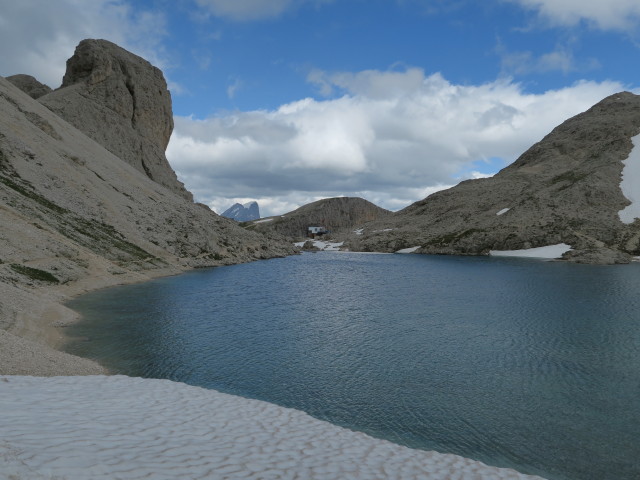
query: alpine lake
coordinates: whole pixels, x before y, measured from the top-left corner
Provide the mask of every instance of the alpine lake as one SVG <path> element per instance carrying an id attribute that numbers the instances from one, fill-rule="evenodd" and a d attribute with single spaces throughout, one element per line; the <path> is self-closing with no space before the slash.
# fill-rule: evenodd
<path id="1" fill-rule="evenodd" d="M 97 360 L 113 372 L 133 376 L 169 379 L 301 410 L 332 423 L 415 448 L 458 454 L 495 466 L 508 467 L 553 480 L 640 479 L 640 265 L 592 266 L 510 258 L 397 255 L 320 252 L 226 267 L 197 270 L 178 276 L 98 291 L 76 298 L 66 305 L 82 314 L 84 320 L 68 328 L 68 352 Z"/>

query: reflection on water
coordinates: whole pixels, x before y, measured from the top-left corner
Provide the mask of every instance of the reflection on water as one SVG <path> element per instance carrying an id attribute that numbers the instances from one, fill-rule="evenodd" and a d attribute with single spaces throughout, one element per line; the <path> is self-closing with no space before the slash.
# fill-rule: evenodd
<path id="1" fill-rule="evenodd" d="M 70 352 L 94 358 L 118 372 L 136 376 L 168 378 L 303 410 L 317 417 L 413 447 L 450 452 L 554 479 L 640 479 L 640 269 L 638 265 L 609 267 L 572 265 L 516 259 L 320 253 L 201 271 L 141 284 L 99 291 L 74 300 L 69 306 L 83 313 L 86 320 L 68 330 L 80 340 L 67 346 Z"/>

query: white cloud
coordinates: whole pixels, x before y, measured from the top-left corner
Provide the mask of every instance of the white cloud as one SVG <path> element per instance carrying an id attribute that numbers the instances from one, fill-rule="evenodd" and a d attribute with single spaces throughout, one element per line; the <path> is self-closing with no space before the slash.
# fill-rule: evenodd
<path id="1" fill-rule="evenodd" d="M 200 7 L 204 8 L 217 17 L 222 17 L 237 21 L 251 21 L 268 19 L 278 17 L 286 11 L 306 3 L 313 3 L 317 5 L 325 3 L 330 3 L 335 0 L 195 0 Z"/>
<path id="2" fill-rule="evenodd" d="M 503 43 L 499 40 L 496 49 L 496 53 L 501 57 L 501 65 L 503 72 L 509 75 L 524 75 L 533 73 L 540 74 L 559 71 L 565 74 L 578 71 L 584 72 L 600 68 L 601 66 L 597 59 L 591 58 L 577 60 L 570 45 L 557 45 L 552 51 L 536 56 L 532 51 L 509 51 Z"/>
<path id="3" fill-rule="evenodd" d="M 502 52 L 501 56 L 503 70 L 507 72 L 516 74 L 543 73 L 554 71 L 560 71 L 565 74 L 578 69 L 576 65 L 574 57 L 571 51 L 567 49 L 560 48 L 535 58 L 532 52 L 528 51 L 512 52 Z"/>
<path id="4" fill-rule="evenodd" d="M 357 73 L 346 72 L 329 74 L 321 70 L 313 69 L 306 78 L 309 82 L 316 85 L 321 93 L 326 96 L 332 95 L 336 87 L 352 93 L 357 93 L 373 99 L 391 97 L 420 89 L 424 81 L 424 71 L 418 68 L 410 68 L 400 71 L 389 71 L 383 72 L 376 70 L 368 70 Z"/>
<path id="5" fill-rule="evenodd" d="M 509 163 L 561 122 L 586 109 L 609 94 L 622 90 L 623 86 L 614 82 L 581 82 L 569 87 L 537 95 L 524 93 L 520 86 L 509 80 L 501 80 L 477 86 L 451 84 L 439 74 L 425 76 L 421 69 L 409 68 L 402 72 L 370 71 L 332 74 L 316 71 L 310 79 L 335 91 L 345 92 L 343 97 L 321 101 L 309 98 L 284 105 L 273 111 L 237 112 L 203 120 L 178 116 L 168 153 L 171 163 L 199 200 L 214 206 L 232 204 L 235 198 L 258 199 L 264 215 L 285 213 L 276 206 L 300 206 L 306 199 L 345 195 L 362 196 L 386 208 L 397 209 L 460 180 L 474 176 L 479 161 L 500 158 Z M 274 211 L 261 206 L 271 198 Z"/>
<path id="6" fill-rule="evenodd" d="M 640 23 L 640 2 L 636 0 L 516 0 L 510 0 L 530 9 L 536 10 L 542 17 L 553 25 L 566 25 L 573 26 L 583 21 L 600 29 L 607 30 L 630 30 L 638 27 Z"/>
<path id="7" fill-rule="evenodd" d="M 86 38 L 101 38 L 109 40 L 145 58 L 158 67 L 163 67 L 160 42 L 165 33 L 166 20 L 163 14 L 152 11 L 135 10 L 125 0 L 57 0 L 53 2 L 38 0 L 4 1 L 0 10 L 0 57 L 2 61 L 0 75 L 7 76 L 19 73 L 29 74 L 54 88 L 59 86 L 65 71 L 65 61 L 72 56 L 77 43 Z"/>
<path id="8" fill-rule="evenodd" d="M 275 17 L 279 15 L 291 5 L 293 0 L 244 0 L 240 1 L 236 0 L 195 0 L 198 5 L 206 8 L 215 15 L 241 21 L 254 20 Z"/>
<path id="9" fill-rule="evenodd" d="M 228 85 L 227 90 L 227 95 L 229 99 L 234 99 L 236 94 L 238 91 L 243 85 L 242 81 L 240 79 L 236 78 L 237 79 L 234 79 L 232 83 Z"/>

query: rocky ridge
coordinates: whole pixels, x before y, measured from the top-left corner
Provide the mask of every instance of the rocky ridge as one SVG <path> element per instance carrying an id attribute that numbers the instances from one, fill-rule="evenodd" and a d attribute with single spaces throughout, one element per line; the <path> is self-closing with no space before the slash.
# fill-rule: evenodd
<path id="1" fill-rule="evenodd" d="M 182 195 L 166 188 L 113 153 L 5 79 L 0 77 L 0 255 L 0 374 L 70 374 L 103 372 L 99 365 L 49 349 L 46 345 L 59 346 L 63 340 L 60 328 L 76 316 L 60 303 L 72 295 L 102 287 L 144 280 L 162 275 L 176 274 L 193 267 L 217 266 L 287 255 L 295 252 L 293 248 L 266 235 L 247 231 L 232 221 L 219 216 L 203 205 L 193 203 Z M 120 128 L 106 121 L 101 130 L 105 137 L 119 135 Z M 71 94 L 67 99 L 69 110 L 81 114 L 82 109 L 72 105 L 75 98 L 84 106 L 85 100 Z M 159 127 L 149 126 L 149 131 L 161 132 L 170 121 L 162 116 Z M 166 144 L 164 136 L 157 136 L 159 152 Z M 87 86 L 75 84 L 68 88 L 82 90 Z M 90 124 L 95 112 L 87 108 Z"/>
<path id="2" fill-rule="evenodd" d="M 392 212 L 383 209 L 364 199 L 352 197 L 338 197 L 319 200 L 303 206 L 293 211 L 280 216 L 267 217 L 254 222 L 250 222 L 245 225 L 247 229 L 263 232 L 273 232 L 292 239 L 299 239 L 307 236 L 307 230 L 309 226 L 323 226 L 333 233 L 337 233 L 344 230 L 349 231 L 367 222 L 385 217 Z"/>
<path id="3" fill-rule="evenodd" d="M 635 256 L 640 255 L 640 222 L 622 223 L 617 213 L 630 204 L 620 188 L 623 163 L 633 148 L 632 138 L 640 133 L 640 97 L 626 91 L 606 98 L 587 111 L 567 120 L 529 149 L 515 162 L 490 178 L 465 181 L 450 189 L 438 192 L 392 215 L 366 225 L 360 235 L 351 234 L 343 239 L 351 250 L 393 252 L 401 249 L 419 246 L 415 253 L 473 255 L 486 255 L 492 250 L 516 250 L 565 243 L 574 249 L 563 257 L 569 261 L 589 263 L 627 263 Z"/>
<path id="4" fill-rule="evenodd" d="M 5 78 L 30 96 L 35 99 L 39 98 L 53 91 L 50 87 L 40 82 L 32 76 L 24 74 L 16 74 Z"/>

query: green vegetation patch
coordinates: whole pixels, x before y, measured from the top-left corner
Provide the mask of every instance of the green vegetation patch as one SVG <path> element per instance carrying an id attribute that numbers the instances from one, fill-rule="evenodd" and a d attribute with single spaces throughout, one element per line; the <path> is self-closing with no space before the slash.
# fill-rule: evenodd
<path id="1" fill-rule="evenodd" d="M 25 276 L 33 280 L 46 282 L 53 283 L 60 283 L 58 279 L 54 275 L 49 272 L 42 270 L 18 264 L 11 264 L 10 267 L 15 271 L 20 274 Z"/>
<path id="2" fill-rule="evenodd" d="M 0 170 L 5 170 L 8 164 L 8 162 L 4 153 L 1 148 L 0 150 Z"/>
<path id="3" fill-rule="evenodd" d="M 84 219 L 74 214 L 70 211 L 52 202 L 35 191 L 30 183 L 20 178 L 7 162 L 4 153 L 0 149 L 0 184 L 4 185 L 18 193 L 24 198 L 29 199 L 47 210 L 41 219 L 63 235 L 98 254 L 111 259 L 133 262 L 150 262 L 154 264 L 167 264 L 163 260 L 159 259 L 137 245 L 129 241 L 112 226 L 92 219 Z M 18 271 L 17 266 L 12 266 L 16 271 L 37 280 L 59 283 L 57 279 L 47 272 L 42 272 L 41 277 L 37 278 L 31 277 L 34 273 L 29 274 L 27 270 Z M 25 269 L 28 267 L 19 267 Z"/>
<path id="4" fill-rule="evenodd" d="M 24 196 L 34 201 L 48 209 L 60 214 L 67 212 L 67 210 L 55 204 L 26 186 L 22 185 L 11 179 L 4 176 L 0 176 L 0 182 L 10 188 Z"/>
<path id="5" fill-rule="evenodd" d="M 136 260 L 146 260 L 150 259 L 159 260 L 142 248 L 126 240 L 123 235 L 110 225 L 90 219 L 85 219 L 78 217 L 66 218 L 64 223 L 58 227 L 58 231 L 67 237 L 86 247 L 100 255 L 104 255 L 112 249 L 119 250 Z"/>
<path id="6" fill-rule="evenodd" d="M 93 220 L 84 219 L 72 214 L 69 210 L 59 206 L 32 190 L 29 185 L 19 179 L 9 178 L 0 174 L 0 184 L 3 184 L 29 199 L 44 207 L 52 213 L 51 220 L 58 219 L 52 224 L 60 233 L 99 254 L 104 254 L 106 250 L 116 249 L 137 260 L 147 259 L 153 256 L 140 247 L 128 241 L 113 227 L 107 224 Z"/>

